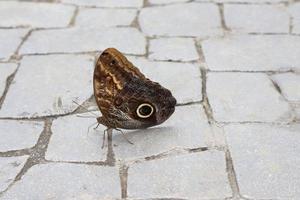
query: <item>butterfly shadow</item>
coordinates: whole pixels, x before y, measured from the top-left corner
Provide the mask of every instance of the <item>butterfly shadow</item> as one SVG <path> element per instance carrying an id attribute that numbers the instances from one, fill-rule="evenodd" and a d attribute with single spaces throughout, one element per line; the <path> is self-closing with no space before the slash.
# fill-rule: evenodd
<path id="1" fill-rule="evenodd" d="M 158 142 L 163 138 L 167 139 L 170 135 L 172 135 L 174 129 L 175 128 L 166 126 L 167 127 L 155 127 L 144 129 L 131 130 L 127 130 L 123 131 L 126 137 L 129 140 L 135 145 L 145 143 L 145 141 L 149 141 L 153 142 L 158 141 Z M 116 134 L 117 131 L 114 131 L 114 133 L 112 137 L 112 141 L 114 145 L 129 145 L 129 144 L 121 133 Z"/>

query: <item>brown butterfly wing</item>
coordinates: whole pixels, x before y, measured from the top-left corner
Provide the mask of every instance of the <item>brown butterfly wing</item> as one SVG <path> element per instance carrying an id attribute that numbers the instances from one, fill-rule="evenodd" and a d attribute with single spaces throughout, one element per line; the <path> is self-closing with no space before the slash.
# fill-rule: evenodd
<path id="1" fill-rule="evenodd" d="M 111 109 L 114 103 L 118 103 L 116 99 L 117 94 L 120 92 L 131 77 L 136 77 L 140 79 L 145 80 L 145 76 L 130 62 L 117 50 L 113 48 L 108 48 L 102 53 L 98 59 L 95 67 L 93 80 L 94 90 L 94 94 L 96 102 L 104 118 L 109 118 L 112 113 Z"/>

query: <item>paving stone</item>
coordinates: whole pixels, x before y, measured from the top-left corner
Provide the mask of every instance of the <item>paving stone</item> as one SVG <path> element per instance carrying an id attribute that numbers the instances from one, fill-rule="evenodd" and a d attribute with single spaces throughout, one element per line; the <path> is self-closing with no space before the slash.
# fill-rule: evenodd
<path id="1" fill-rule="evenodd" d="M 43 28 L 58 27 L 67 27 L 72 17 L 76 7 L 64 5 L 49 3 L 22 2 L 16 1 L 0 1 L 0 27 L 6 27 L 27 26 Z"/>
<path id="2" fill-rule="evenodd" d="M 299 168 L 300 162 L 299 156 L 300 150 L 298 142 L 300 139 L 299 133 L 300 129 L 300 125 L 286 126 L 274 126 L 263 124 L 248 124 L 244 125 L 232 125 L 225 127 L 225 130 L 229 146 L 232 156 L 241 194 L 246 197 L 254 199 L 300 199 L 300 172 Z"/>
<path id="3" fill-rule="evenodd" d="M 239 32 L 262 33 L 289 33 L 289 15 L 286 11 L 284 5 L 258 5 L 236 4 L 225 4 L 224 8 L 224 12 L 225 20 L 226 24 L 231 30 Z"/>
<path id="4" fill-rule="evenodd" d="M 39 122 L 19 121 L 4 120 L 0 120 L 0 152 L 22 149 L 33 147 L 36 143 L 38 139 L 39 136 L 43 130 L 43 123 Z"/>
<path id="5" fill-rule="evenodd" d="M 216 5 L 207 3 L 206 4 L 194 3 L 188 3 L 186 4 L 180 4 L 170 5 L 159 7 L 148 7 L 141 10 L 139 17 L 139 21 L 142 31 L 146 34 L 152 36 L 157 35 L 164 36 L 193 36 L 204 37 L 214 35 L 221 35 L 222 33 L 220 26 L 220 18 L 218 9 Z"/>
<path id="6" fill-rule="evenodd" d="M 289 104 L 284 101 L 283 97 L 277 92 L 267 75 L 258 73 L 234 73 L 231 72 L 227 73 L 209 73 L 207 80 L 207 92 L 210 104 L 212 107 L 214 117 L 217 121 L 230 122 L 256 121 L 271 122 L 288 122 L 291 118 Z"/>
<path id="7" fill-rule="evenodd" d="M 85 27 L 100 27 L 123 26 L 128 26 L 131 24 L 135 17 L 137 13 L 136 9 L 100 9 L 92 8 L 86 9 L 88 8 L 83 8 L 81 9 L 80 9 L 77 17 L 76 18 L 76 26 Z"/>
<path id="8" fill-rule="evenodd" d="M 215 151 L 208 152 L 204 152 L 182 156 L 177 156 L 159 160 L 154 160 L 131 166 L 128 172 L 128 197 L 151 198 L 175 198 L 198 199 L 200 197 L 204 199 L 210 199 L 223 198 L 231 196 L 231 191 L 227 179 L 225 164 L 225 157 L 223 153 Z"/>
<path id="9" fill-rule="evenodd" d="M 50 141 L 46 154 L 46 159 L 50 160 L 61 161 L 102 161 L 106 160 L 107 150 L 106 148 L 101 149 L 103 138 L 104 126 L 99 126 L 96 131 L 91 127 L 88 133 L 88 128 L 96 122 L 96 118 L 85 118 L 79 117 L 75 115 L 64 117 L 59 118 L 53 122 L 52 129 L 53 134 Z"/>
<path id="10" fill-rule="evenodd" d="M 17 68 L 17 64 L 13 63 L 0 63 L 0 99 L 1 97 L 2 96 L 6 86 L 6 81 L 8 77 L 14 73 Z"/>
<path id="11" fill-rule="evenodd" d="M 23 156 L 19 157 L 0 157 L 0 192 L 4 191 L 12 182 L 24 165 L 28 157 L 29 156 Z"/>
<path id="12" fill-rule="evenodd" d="M 63 3 L 69 3 L 84 6 L 89 6 L 108 7 L 114 8 L 123 7 L 134 7 L 138 8 L 143 6 L 143 0 L 125 0 L 127 1 L 121 0 L 113 0 L 115 1 L 107 0 L 62 0 Z"/>
<path id="13" fill-rule="evenodd" d="M 51 163 L 49 164 L 37 165 L 28 170 L 21 181 L 16 182 L 14 186 L 7 192 L 3 195 L 3 199 L 20 199 L 24 200 L 43 199 L 59 200 L 64 199 L 80 200 L 101 199 L 110 199 L 120 197 L 121 190 L 119 180 L 119 173 L 116 167 L 93 166 L 89 165 L 67 164 L 57 164 Z"/>
<path id="14" fill-rule="evenodd" d="M 284 74 L 277 74 L 272 76 L 272 79 L 277 83 L 280 88 L 282 93 L 285 97 L 287 99 L 290 101 L 296 101 L 300 102 L 300 75 L 298 74 L 290 73 L 286 73 Z"/>
<path id="15" fill-rule="evenodd" d="M 118 133 L 113 135 L 114 152 L 117 159 L 131 159 L 140 158 L 157 154 L 170 150 L 177 147 L 190 148 L 204 147 L 210 145 L 212 138 L 211 128 L 208 124 L 207 119 L 201 105 L 188 106 L 176 107 L 175 113 L 165 122 L 160 126 L 143 130 L 125 131 L 127 138 L 135 145 L 130 145 L 121 134 Z"/>
<path id="16" fill-rule="evenodd" d="M 300 34 L 300 11 L 299 13 L 300 9 L 300 2 L 298 3 L 291 4 L 291 6 L 289 8 L 290 13 L 293 19 L 293 27 L 292 32 L 296 34 Z"/>
<path id="17" fill-rule="evenodd" d="M 292 68 L 300 68 L 300 37 L 295 36 L 271 35 L 235 35 L 224 38 L 210 39 L 203 41 L 202 46 L 208 67 L 213 70 L 239 70 L 254 71 L 277 70 L 284 70 Z"/>
<path id="18" fill-rule="evenodd" d="M 23 37 L 27 34 L 28 30 L 29 29 L 0 29 L 0 60 L 8 60 L 10 56 L 12 56 L 17 49 L 18 46 L 21 42 Z M 0 6 L 1 8 L 1 4 Z"/>
<path id="19" fill-rule="evenodd" d="M 47 56 L 27 56 L 23 58 L 17 74 L 14 79 L 14 83 L 11 85 L 1 109 L 0 114 L 1 117 L 30 117 L 45 116 L 68 113 L 73 111 L 78 106 L 72 102 L 75 101 L 80 104 L 91 96 L 93 89 L 92 85 L 93 63 L 94 58 L 92 56 L 84 55 L 49 55 Z"/>
<path id="20" fill-rule="evenodd" d="M 288 2 L 288 0 L 212 0 L 219 3 L 277 3 Z M 198 1 L 206 1 L 204 0 L 195 0 Z"/>
<path id="21" fill-rule="evenodd" d="M 149 51 L 149 58 L 153 60 L 164 60 L 183 61 L 189 61 L 196 60 L 199 58 L 195 45 L 194 40 L 190 38 L 158 38 L 160 39 L 156 39 L 150 40 Z"/>
<path id="22" fill-rule="evenodd" d="M 118 49 L 124 53 L 133 54 L 145 54 L 145 46 L 146 42 L 144 36 L 137 29 L 128 27 L 129 28 L 109 28 L 99 26 L 101 27 L 78 27 L 66 29 L 54 30 L 43 30 L 34 32 L 21 49 L 19 53 L 24 54 L 45 53 L 62 52 L 75 52 L 96 51 L 103 50 L 109 47 L 114 47 Z"/>
<path id="23" fill-rule="evenodd" d="M 201 76 L 199 68 L 196 64 L 185 63 L 163 62 L 159 62 L 149 61 L 145 59 L 140 58 L 128 57 L 129 60 L 136 66 L 149 78 L 154 81 L 159 82 L 163 86 L 171 90 L 172 94 L 176 97 L 178 103 L 186 103 L 195 101 L 199 101 L 202 99 L 201 90 L 202 86 L 201 81 Z M 180 79 L 173 78 L 175 77 L 180 77 Z"/>
<path id="24" fill-rule="evenodd" d="M 190 0 L 149 0 L 149 3 L 152 4 L 163 4 L 176 3 L 183 2 L 187 2 Z"/>

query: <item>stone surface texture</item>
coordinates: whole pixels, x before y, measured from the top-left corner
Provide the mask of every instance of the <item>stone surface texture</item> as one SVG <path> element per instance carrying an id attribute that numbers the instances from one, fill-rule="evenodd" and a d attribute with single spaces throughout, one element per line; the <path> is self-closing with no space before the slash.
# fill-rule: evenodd
<path id="1" fill-rule="evenodd" d="M 159 36 L 190 36 L 205 37 L 212 34 L 221 34 L 220 22 L 220 18 L 217 6 L 213 4 L 207 4 L 190 3 L 180 5 L 182 4 L 169 5 L 161 7 L 149 7 L 142 10 L 139 16 L 139 22 L 141 26 L 143 32 L 150 36 L 158 35 Z"/>
<path id="2" fill-rule="evenodd" d="M 48 55 L 44 56 L 28 56 L 23 58 L 17 74 L 16 75 L 13 83 L 10 88 L 0 111 L 0 116 L 5 117 L 34 117 L 68 113 L 73 111 L 77 106 L 74 102 L 81 103 L 90 97 L 92 89 L 93 57 L 85 55 Z"/>
<path id="3" fill-rule="evenodd" d="M 27 34 L 28 30 L 29 29 L 0 29 L 0 60 L 8 60 L 10 56 L 11 56 L 14 54 L 22 40 L 22 36 L 23 37 Z"/>
<path id="4" fill-rule="evenodd" d="M 3 197 L 3 199 L 21 199 L 25 200 L 40 199 L 53 199 L 57 200 L 62 199 L 107 199 L 111 198 L 111 199 L 119 197 L 121 192 L 118 174 L 118 169 L 114 167 L 91 166 L 68 164 L 58 164 L 50 163 L 52 164 L 36 165 L 30 169 L 21 182 L 17 182 Z M 26 192 L 30 190 L 30 195 Z M 104 182 L 100 180 L 107 180 Z"/>
<path id="5" fill-rule="evenodd" d="M 281 70 L 294 69 L 299 69 L 300 63 L 299 55 L 300 53 L 300 38 L 297 36 L 275 35 L 233 35 L 225 38 L 210 39 L 203 42 L 202 46 L 205 58 L 209 69 L 221 71 L 222 70 L 232 70 L 255 71 Z"/>
<path id="6" fill-rule="evenodd" d="M 288 13 L 283 5 L 261 5 L 233 4 L 229 4 L 224 6 L 224 14 L 227 27 L 235 31 L 241 32 L 260 33 L 289 33 L 289 15 Z"/>
<path id="7" fill-rule="evenodd" d="M 179 198 L 198 199 L 200 195 L 204 199 L 213 199 L 222 198 L 230 195 L 231 192 L 225 174 L 225 162 L 223 154 L 215 151 L 213 152 L 204 152 L 187 156 L 181 156 L 155 161 L 151 161 L 135 165 L 129 168 L 128 193 L 129 197 L 158 198 L 158 197 L 171 198 Z"/>
<path id="8" fill-rule="evenodd" d="M 53 134 L 49 143 L 48 149 L 46 153 L 46 159 L 50 160 L 61 161 L 98 161 L 106 159 L 107 150 L 101 148 L 104 129 L 102 126 L 96 131 L 92 128 L 87 128 L 96 123 L 96 119 L 90 118 L 82 118 L 78 116 L 74 115 L 62 118 L 61 118 L 54 121 L 52 127 L 52 132 Z M 61 141 L 66 141 L 62 145 Z"/>
<path id="9" fill-rule="evenodd" d="M 281 91 L 285 98 L 289 100 L 289 101 L 298 102 L 300 103 L 300 75 L 298 74 L 290 73 L 287 73 L 283 74 L 277 74 L 272 76 L 272 78 L 278 85 Z"/>
<path id="10" fill-rule="evenodd" d="M 230 125 L 225 128 L 226 136 L 229 144 L 236 169 L 237 177 L 242 194 L 252 199 L 297 199 L 300 197 L 300 193 L 298 189 L 300 186 L 300 172 L 298 167 L 300 162 L 299 155 L 300 149 L 297 142 L 300 138 L 299 132 L 300 128 L 299 124 L 290 126 L 275 126 L 260 124 L 254 125 Z"/>
<path id="11" fill-rule="evenodd" d="M 155 39 L 150 41 L 149 52 L 149 58 L 152 60 L 163 60 L 182 61 L 188 61 L 197 60 L 199 57 L 196 49 L 194 40 L 190 38 L 162 38 L 158 39 Z"/>
<path id="12" fill-rule="evenodd" d="M 213 112 L 214 116 L 217 121 L 230 122 L 257 121 L 268 122 L 279 121 L 284 121 L 288 122 L 290 120 L 290 108 L 288 103 L 284 101 L 284 100 L 276 90 L 269 79 L 267 75 L 256 73 L 258 74 L 240 73 L 238 75 L 235 73 L 209 73 L 207 80 L 207 92 Z M 242 82 L 242 85 L 238 84 Z"/>
<path id="13" fill-rule="evenodd" d="M 133 28 L 118 27 L 108 28 L 100 26 L 100 27 L 94 26 L 96 27 L 77 27 L 68 29 L 52 30 L 43 30 L 35 32 L 32 35 L 20 50 L 20 54 L 30 54 L 41 53 L 39 54 L 54 53 L 67 52 L 72 53 L 89 51 L 98 51 L 103 50 L 108 47 L 114 47 L 120 50 L 125 53 L 131 54 L 135 54 L 140 55 L 145 53 L 145 39 L 141 33 L 137 29 Z"/>
<path id="14" fill-rule="evenodd" d="M 18 157 L 4 158 L 6 157 L 0 158 L 0 192 L 4 191 L 13 181 L 15 177 L 23 167 L 25 163 L 28 156 L 20 156 L 22 157 Z"/>
<path id="15" fill-rule="evenodd" d="M 300 147 L 300 4 L 299 0 L 0 0 L 0 200 L 174 200 L 300 200 Z M 170 90 L 177 100 L 175 111 L 167 121 L 156 126 L 138 130 L 110 129 L 96 122 L 103 120 L 93 94 L 93 73 L 96 61 L 101 53 L 109 47 L 114 47 L 124 54 L 146 77 Z M 132 108 L 131 113 L 136 116 L 136 109 Z M 143 103 L 152 103 L 145 99 Z"/>
<path id="16" fill-rule="evenodd" d="M 7 85 L 7 80 L 9 77 L 10 76 L 14 73 L 17 68 L 17 64 L 13 63 L 0 63 L 0 98 L 3 94 L 4 96 L 4 92 Z"/>
<path id="17" fill-rule="evenodd" d="M 68 26 L 73 15 L 75 8 L 72 6 L 62 5 L 47 3 L 20 2 L 17 1 L 0 1 L 0 27 L 30 27 L 45 28 L 64 27 Z"/>
<path id="18" fill-rule="evenodd" d="M 0 152 L 10 151 L 15 150 L 23 149 L 33 147 L 36 143 L 38 139 L 39 136 L 43 130 L 43 126 L 44 125 L 39 122 L 16 121 L 3 120 L 0 120 Z"/>

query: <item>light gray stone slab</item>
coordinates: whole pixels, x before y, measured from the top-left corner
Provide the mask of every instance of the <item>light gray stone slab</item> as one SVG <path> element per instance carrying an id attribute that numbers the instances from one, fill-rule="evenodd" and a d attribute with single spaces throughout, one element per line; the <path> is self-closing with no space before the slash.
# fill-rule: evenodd
<path id="1" fill-rule="evenodd" d="M 101 148 L 103 139 L 104 126 L 99 126 L 96 131 L 90 126 L 94 124 L 94 128 L 95 126 L 96 118 L 83 118 L 76 115 L 70 115 L 72 116 L 62 117 L 54 121 L 51 129 L 53 134 L 50 140 L 46 154 L 46 160 L 65 161 L 102 161 L 106 160 L 107 148 Z M 89 131 L 89 127 L 91 127 Z"/>
<path id="2" fill-rule="evenodd" d="M 300 34 L 300 2 L 292 4 L 291 5 L 289 8 L 290 13 L 292 17 L 292 21 L 293 25 L 292 32 L 296 34 Z"/>
<path id="3" fill-rule="evenodd" d="M 33 147 L 36 143 L 38 139 L 39 136 L 43 130 L 43 123 L 39 122 L 20 121 L 4 120 L 0 120 L 0 152 L 22 149 Z"/>
<path id="4" fill-rule="evenodd" d="M 149 78 L 154 81 L 159 82 L 163 86 L 171 90 L 172 93 L 175 97 L 177 99 L 177 103 L 185 103 L 189 102 L 198 101 L 202 99 L 201 90 L 202 86 L 201 81 L 201 76 L 199 68 L 196 64 L 184 63 L 159 62 L 149 61 L 145 59 L 129 57 L 128 59 L 136 66 Z M 179 78 L 173 78 L 175 77 L 181 77 Z"/>
<path id="5" fill-rule="evenodd" d="M 196 60 L 199 58 L 195 45 L 194 40 L 190 38 L 161 38 L 157 39 L 154 39 L 150 40 L 149 51 L 149 58 L 152 60 L 163 60 L 182 61 L 189 61 Z"/>
<path id="6" fill-rule="evenodd" d="M 212 0 L 219 3 L 275 3 L 273 4 L 278 3 L 288 2 L 288 0 Z M 198 1 L 206 1 L 204 0 L 195 0 Z"/>
<path id="7" fill-rule="evenodd" d="M 300 75 L 298 74 L 290 73 L 287 73 L 283 74 L 277 74 L 272 76 L 272 79 L 277 83 L 280 88 L 282 93 L 285 97 L 287 99 L 290 101 L 300 102 Z"/>
<path id="8" fill-rule="evenodd" d="M 4 191 L 13 181 L 16 176 L 22 168 L 24 165 L 28 157 L 29 156 L 22 156 L 20 157 L 1 157 L 0 160 L 0 192 Z"/>
<path id="9" fill-rule="evenodd" d="M 232 156 L 241 194 L 246 197 L 254 199 L 300 199 L 300 168 L 299 170 L 300 161 L 299 156 L 300 150 L 298 142 L 300 139 L 300 125 L 282 126 L 273 126 L 262 124 L 248 125 L 232 125 L 225 127 L 227 139 Z"/>
<path id="10" fill-rule="evenodd" d="M 108 7 L 112 8 L 125 7 L 133 7 L 137 8 L 142 7 L 143 3 L 143 0 L 125 0 L 127 1 L 121 0 L 83 0 L 62 0 L 63 3 L 67 3 L 84 6 L 89 6 Z"/>
<path id="11" fill-rule="evenodd" d="M 21 43 L 23 37 L 27 34 L 28 30 L 29 29 L 0 29 L 0 60 L 8 60 L 10 56 L 12 56 L 17 49 L 19 44 Z"/>
<path id="12" fill-rule="evenodd" d="M 21 181 L 16 182 L 12 188 L 3 195 L 2 199 L 18 199 L 27 200 L 44 199 L 59 200 L 63 199 L 74 200 L 111 199 L 121 197 L 121 190 L 119 180 L 119 175 L 118 168 L 114 167 L 68 164 L 57 164 L 51 163 L 47 164 L 37 165 L 28 170 Z"/>
<path id="13" fill-rule="evenodd" d="M 22 2 L 14 1 L 0 1 L 0 27 L 7 27 L 26 26 L 43 28 L 58 27 L 67 27 L 72 17 L 76 7 L 64 5 L 51 3 Z"/>
<path id="14" fill-rule="evenodd" d="M 177 4 L 158 7 L 148 7 L 141 10 L 139 17 L 139 21 L 142 31 L 146 34 L 150 36 L 158 35 L 163 36 L 191 36 L 204 37 L 214 35 L 221 35 L 222 33 L 220 26 L 220 18 L 218 8 L 215 4 L 186 3 L 188 4 Z"/>
<path id="15" fill-rule="evenodd" d="M 231 72 L 229 73 L 209 73 L 207 79 L 207 92 L 210 104 L 213 111 L 214 117 L 217 121 L 230 122 L 256 121 L 269 122 L 289 122 L 291 118 L 290 108 L 288 103 L 284 101 L 283 97 L 277 92 L 267 75 L 259 73 L 235 73 Z"/>
<path id="16" fill-rule="evenodd" d="M 85 27 L 102 27 L 121 26 L 129 26 L 132 22 L 137 14 L 137 10 L 135 9 L 109 9 L 85 8 L 81 8 L 76 18 L 76 23 L 75 21 L 76 26 Z"/>
<path id="17" fill-rule="evenodd" d="M 284 70 L 292 68 L 300 69 L 300 37 L 295 36 L 271 35 L 233 35 L 225 38 L 209 39 L 201 43 L 208 67 L 213 70 L 237 70 L 254 71 L 277 70 Z"/>
<path id="18" fill-rule="evenodd" d="M 20 51 L 21 54 L 47 53 L 60 52 L 83 52 L 96 51 L 103 50 L 109 47 L 113 47 L 118 49 L 124 53 L 133 54 L 145 54 L 145 47 L 146 43 L 143 34 L 134 28 L 109 28 L 99 26 L 101 27 L 78 27 L 66 29 L 54 30 L 43 30 L 34 32 L 29 39 L 25 42 Z"/>
<path id="19" fill-rule="evenodd" d="M 114 134 L 113 137 L 114 150 L 117 159 L 128 159 L 141 158 L 161 153 L 178 147 L 187 148 L 193 148 L 209 146 L 211 144 L 212 136 L 211 129 L 209 125 L 203 109 L 202 110 L 202 105 L 194 105 L 190 106 L 176 107 L 175 113 L 165 122 L 159 126 L 143 130 L 125 131 L 127 138 L 135 144 L 130 146 L 120 133 Z"/>
<path id="20" fill-rule="evenodd" d="M 6 82 L 8 77 L 14 73 L 17 68 L 17 64 L 13 63 L 0 63 L 0 97 L 2 96 L 6 86 Z"/>
<path id="21" fill-rule="evenodd" d="M 0 117 L 28 117 L 45 116 L 68 113 L 73 111 L 78 106 L 72 102 L 75 101 L 80 104 L 91 96 L 93 89 L 92 85 L 93 65 L 94 58 L 92 56 L 84 55 L 50 55 L 46 56 L 27 56 L 22 59 L 18 72 L 15 77 L 14 82 L 10 87 L 5 100 L 0 111 Z"/>
<path id="22" fill-rule="evenodd" d="M 149 3 L 152 4 L 162 4 L 177 3 L 183 2 L 187 2 L 190 0 L 149 0 Z"/>
<path id="23" fill-rule="evenodd" d="M 289 15 L 284 5 L 259 5 L 237 4 L 224 4 L 224 14 L 226 25 L 232 30 L 237 32 L 258 33 L 289 33 Z"/>
<path id="24" fill-rule="evenodd" d="M 182 156 L 177 156 L 159 160 L 154 160 L 147 162 L 145 162 L 135 165 L 129 167 L 128 176 L 128 196 L 135 198 L 137 197 L 142 198 L 173 198 L 196 199 L 212 199 L 223 198 L 231 196 L 231 191 L 227 179 L 225 164 L 225 157 L 223 153 L 215 151 L 211 151 L 207 152 L 204 152 Z"/>

